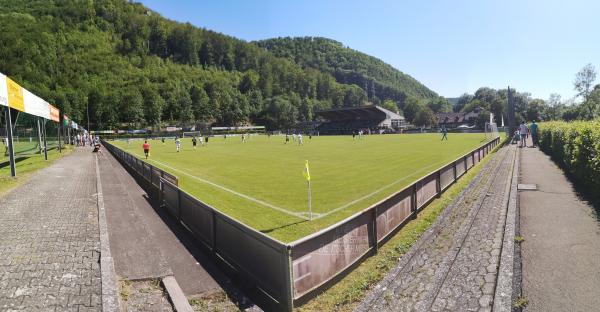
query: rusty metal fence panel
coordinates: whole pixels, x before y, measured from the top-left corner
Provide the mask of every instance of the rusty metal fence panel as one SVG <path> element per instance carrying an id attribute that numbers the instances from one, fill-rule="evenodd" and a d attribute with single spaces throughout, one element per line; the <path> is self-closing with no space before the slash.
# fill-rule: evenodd
<path id="1" fill-rule="evenodd" d="M 391 197 L 387 200 L 377 206 L 376 226 L 377 232 L 377 241 L 378 243 L 384 240 L 407 220 L 411 217 L 412 209 L 411 205 L 412 203 L 412 189 L 409 188 Z"/>
<path id="2" fill-rule="evenodd" d="M 437 187 L 437 180 L 438 174 L 436 172 L 429 175 L 415 183 L 416 187 L 416 199 L 417 209 L 421 209 L 425 205 L 438 194 Z"/>
<path id="3" fill-rule="evenodd" d="M 451 164 L 440 170 L 440 182 L 441 190 L 444 190 L 449 186 L 455 181 L 454 176 L 454 164 Z"/>
<path id="4" fill-rule="evenodd" d="M 292 263 L 294 299 L 296 300 L 329 281 L 334 277 L 348 268 L 367 254 L 376 243 L 372 213 L 367 211 L 358 214 L 325 230 L 301 240 L 292 244 Z"/>
<path id="5" fill-rule="evenodd" d="M 462 159 L 455 161 L 456 173 L 456 177 L 458 178 L 462 176 L 465 172 L 465 163 L 464 158 L 460 158 Z"/>

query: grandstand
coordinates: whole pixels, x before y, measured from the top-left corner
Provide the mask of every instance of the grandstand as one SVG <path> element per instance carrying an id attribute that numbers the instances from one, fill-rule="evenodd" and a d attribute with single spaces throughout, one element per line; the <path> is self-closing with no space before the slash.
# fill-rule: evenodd
<path id="1" fill-rule="evenodd" d="M 324 110 L 315 112 L 316 116 L 326 120 L 317 127 L 317 131 L 321 134 L 350 134 L 362 130 L 368 133 L 385 133 L 396 132 L 401 129 L 406 128 L 407 124 L 404 117 L 387 109 L 374 105 L 367 106 L 339 108 Z"/>

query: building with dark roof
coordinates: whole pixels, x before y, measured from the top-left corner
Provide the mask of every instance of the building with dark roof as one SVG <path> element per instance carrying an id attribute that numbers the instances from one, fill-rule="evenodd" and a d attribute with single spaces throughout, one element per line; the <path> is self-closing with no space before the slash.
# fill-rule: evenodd
<path id="1" fill-rule="evenodd" d="M 472 111 L 468 112 L 450 113 L 436 113 L 435 116 L 438 127 L 444 126 L 447 128 L 455 128 L 459 126 L 464 125 L 474 124 L 476 119 L 479 115 L 481 111 L 481 107 L 477 107 Z"/>
<path id="2" fill-rule="evenodd" d="M 361 130 L 372 133 L 395 132 L 407 126 L 404 117 L 396 113 L 379 106 L 374 105 L 353 107 L 336 108 L 314 112 L 316 116 L 324 120 L 316 129 L 322 134 L 351 134 Z"/>

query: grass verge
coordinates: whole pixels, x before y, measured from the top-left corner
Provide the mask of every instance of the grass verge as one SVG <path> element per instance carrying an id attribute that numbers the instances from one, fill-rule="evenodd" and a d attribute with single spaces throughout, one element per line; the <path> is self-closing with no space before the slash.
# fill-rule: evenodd
<path id="1" fill-rule="evenodd" d="M 45 161 L 42 155 L 34 155 L 18 162 L 16 167 L 17 173 L 17 177 L 15 178 L 10 177 L 10 167 L 8 166 L 0 168 L 0 198 L 13 189 L 23 184 L 29 180 L 33 174 L 39 170 L 49 166 L 57 160 L 70 153 L 73 149 L 70 147 L 65 147 L 61 154 L 56 150 L 49 151 L 48 156 L 48 161 Z"/>
<path id="2" fill-rule="evenodd" d="M 388 272 L 395 266 L 398 261 L 433 223 L 441 213 L 468 185 L 471 181 L 492 157 L 486 157 L 464 176 L 449 188 L 440 198 L 436 199 L 420 212 L 416 219 L 408 223 L 393 237 L 385 244 L 379 248 L 377 255 L 369 258 L 339 282 L 301 307 L 296 311 L 352 311 L 364 298 L 369 290 L 385 277 Z"/>

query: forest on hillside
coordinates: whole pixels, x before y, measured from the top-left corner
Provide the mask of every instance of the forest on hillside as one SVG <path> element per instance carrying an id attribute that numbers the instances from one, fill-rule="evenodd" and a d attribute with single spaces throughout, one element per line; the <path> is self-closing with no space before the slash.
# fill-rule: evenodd
<path id="1" fill-rule="evenodd" d="M 279 57 L 287 58 L 304 67 L 314 68 L 333 75 L 338 82 L 357 85 L 365 90 L 370 101 L 379 105 L 384 99 L 390 99 L 402 104 L 407 96 L 426 99 L 433 99 L 438 95 L 423 85 L 418 81 L 376 58 L 346 47 L 341 43 L 331 39 L 318 37 L 299 37 L 295 38 L 287 37 L 264 40 L 255 43 L 261 47 L 265 48 Z"/>
<path id="2" fill-rule="evenodd" d="M 92 129 L 155 127 L 174 125 L 189 126 L 199 122 L 221 125 L 263 124 L 272 130 L 289 127 L 298 122 L 313 120 L 314 110 L 336 107 L 363 105 L 373 100 L 395 110 L 403 108 L 407 98 L 425 101 L 430 99 L 441 100 L 433 92 L 415 80 L 382 63 L 373 65 L 369 56 L 361 56 L 351 60 L 359 73 L 366 67 L 369 77 L 376 77 L 371 85 L 356 85 L 362 81 L 339 77 L 338 67 L 343 71 L 351 71 L 351 64 L 332 63 L 326 68 L 315 68 L 274 54 L 254 43 L 250 43 L 219 33 L 166 19 L 140 4 L 119 0 L 84 1 L 0 0 L 0 71 L 41 97 L 55 105 L 75 120 L 84 124 L 88 108 Z"/>

